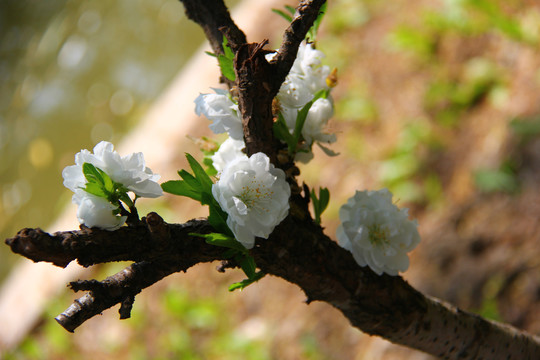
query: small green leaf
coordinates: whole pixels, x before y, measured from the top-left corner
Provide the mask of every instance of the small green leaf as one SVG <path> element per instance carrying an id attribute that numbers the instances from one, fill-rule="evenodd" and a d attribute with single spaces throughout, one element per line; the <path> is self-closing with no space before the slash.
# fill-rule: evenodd
<path id="1" fill-rule="evenodd" d="M 232 50 L 228 45 L 228 42 L 225 36 L 223 36 L 222 46 L 223 48 L 224 54 L 218 55 L 218 62 L 222 73 L 228 80 L 235 81 L 236 76 L 234 70 L 234 54 Z"/>
<path id="2" fill-rule="evenodd" d="M 93 182 L 89 182 L 85 185 L 87 186 L 84 189 L 86 192 L 99 197 L 107 199 L 108 195 L 104 190 L 101 184 L 100 184 Z"/>
<path id="3" fill-rule="evenodd" d="M 218 62 L 222 73 L 224 77 L 231 81 L 235 81 L 236 77 L 234 70 L 234 63 L 232 59 L 230 59 L 223 55 L 219 55 L 218 58 Z"/>
<path id="4" fill-rule="evenodd" d="M 201 195 L 200 191 L 197 191 L 185 181 L 181 180 L 172 180 L 161 184 L 163 191 L 176 195 L 188 197 L 197 201 L 201 202 Z"/>
<path id="5" fill-rule="evenodd" d="M 203 158 L 203 163 L 206 167 L 206 173 L 210 176 L 216 176 L 217 174 L 218 173 L 213 164 L 213 162 L 210 156 L 205 156 L 204 160 Z"/>
<path id="6" fill-rule="evenodd" d="M 314 102 L 320 98 L 327 98 L 329 94 L 329 89 L 321 89 L 315 93 L 313 99 L 304 105 L 304 106 L 298 113 L 293 134 L 297 142 L 300 140 L 301 133 L 307 117 L 309 111 Z"/>
<path id="7" fill-rule="evenodd" d="M 321 213 L 326 209 L 329 203 L 330 195 L 329 190 L 326 188 L 320 188 L 319 193 L 319 203 L 320 205 Z"/>
<path id="8" fill-rule="evenodd" d="M 295 146 L 294 150 L 296 153 L 296 145 L 300 140 L 303 127 L 307 118 L 307 117 L 309 110 L 313 104 L 314 100 L 313 100 L 305 104 L 304 106 L 298 113 L 297 117 L 293 134 L 294 142 Z"/>
<path id="9" fill-rule="evenodd" d="M 287 5 L 283 6 L 289 11 L 291 15 L 294 15 L 296 11 L 296 10 L 293 6 Z"/>
<path id="10" fill-rule="evenodd" d="M 93 183 L 104 184 L 104 180 L 101 174 L 98 170 L 93 164 L 88 163 L 84 162 L 82 166 L 83 173 L 86 179 L 89 183 Z"/>
<path id="11" fill-rule="evenodd" d="M 209 213 L 208 220 L 211 226 L 222 233 L 227 234 L 233 237 L 233 235 L 226 222 L 228 216 L 221 208 L 211 193 L 201 193 L 201 204 L 205 205 L 209 205 Z"/>
<path id="12" fill-rule="evenodd" d="M 253 283 L 256 282 L 261 279 L 266 275 L 264 272 L 260 271 L 254 274 L 256 275 L 252 278 L 243 280 L 243 281 L 235 283 L 229 286 L 228 290 L 232 292 L 233 291 L 238 289 L 241 290 Z"/>
<path id="13" fill-rule="evenodd" d="M 198 193 L 202 193 L 203 190 L 199 180 L 197 179 L 191 174 L 185 170 L 180 170 L 178 173 L 181 178 L 185 181 L 188 186 L 190 186 L 193 191 Z"/>
<path id="14" fill-rule="evenodd" d="M 129 196 L 126 192 L 122 193 L 121 193 L 119 197 L 128 207 L 131 210 L 135 208 L 135 206 L 134 202 Z"/>
<path id="15" fill-rule="evenodd" d="M 211 190 L 213 183 L 211 179 L 204 169 L 191 155 L 186 153 L 186 157 L 189 163 L 195 177 L 199 182 L 201 186 L 201 191 L 206 192 L 211 194 Z"/>
<path id="16" fill-rule="evenodd" d="M 217 57 L 214 53 L 207 51 L 205 51 L 206 54 L 212 57 Z"/>
<path id="17" fill-rule="evenodd" d="M 327 4 L 326 2 L 319 8 L 319 13 L 317 17 L 312 26 L 308 32 L 306 36 L 307 41 L 311 42 L 315 42 L 316 40 L 317 33 L 320 25 L 325 14 L 326 12 Z"/>
<path id="18" fill-rule="evenodd" d="M 246 252 L 246 250 L 241 243 L 240 243 L 233 237 L 229 236 L 225 234 L 217 233 L 202 234 L 194 233 L 190 233 L 190 235 L 204 238 L 206 243 L 213 245 L 227 248 L 236 250 L 242 252 Z"/>
<path id="19" fill-rule="evenodd" d="M 224 35 L 223 39 L 222 44 L 225 56 L 230 59 L 233 60 L 234 58 L 234 54 L 232 50 L 228 45 L 228 41 L 226 37 Z"/>
<path id="20" fill-rule="evenodd" d="M 316 143 L 326 155 L 331 157 L 338 156 L 340 153 L 334 151 L 321 144 L 322 143 L 318 142 Z"/>
<path id="21" fill-rule="evenodd" d="M 239 264 L 246 275 L 250 279 L 254 278 L 256 274 L 256 266 L 255 261 L 252 256 L 243 256 L 239 255 L 236 259 Z"/>
<path id="22" fill-rule="evenodd" d="M 280 111 L 278 114 L 278 120 L 274 123 L 273 128 L 273 132 L 276 137 L 287 144 L 291 153 L 296 146 L 294 142 L 294 137 L 290 133 L 286 123 L 283 116 Z"/>
<path id="23" fill-rule="evenodd" d="M 271 11 L 277 14 L 283 18 L 290 23 L 291 21 L 292 23 L 292 16 L 288 14 L 287 15 L 284 11 L 277 9 L 272 9 Z"/>
<path id="24" fill-rule="evenodd" d="M 114 193 L 115 191 L 115 184 L 108 174 L 105 173 L 105 172 L 98 168 L 96 168 L 100 174 L 102 178 L 103 182 L 103 186 L 106 192 L 110 193 Z M 123 187 L 123 185 L 118 183 L 118 187 Z"/>
<path id="25" fill-rule="evenodd" d="M 313 188 L 310 193 L 310 197 L 312 200 L 315 216 L 315 222 L 320 225 L 321 220 L 321 216 L 324 211 L 327 207 L 329 203 L 330 195 L 328 188 L 319 188 L 319 194 L 318 198 Z"/>

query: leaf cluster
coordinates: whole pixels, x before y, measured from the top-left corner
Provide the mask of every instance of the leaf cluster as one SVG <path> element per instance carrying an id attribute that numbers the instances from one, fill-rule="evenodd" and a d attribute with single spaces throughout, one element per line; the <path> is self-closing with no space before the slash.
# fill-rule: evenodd
<path id="1" fill-rule="evenodd" d="M 172 180 L 161 184 L 163 191 L 176 195 L 188 197 L 199 202 L 203 205 L 209 205 L 209 214 L 208 221 L 215 229 L 221 233 L 231 236 L 233 235 L 226 223 L 227 215 L 221 208 L 213 196 L 212 191 L 213 181 L 203 168 L 190 154 L 186 154 L 186 157 L 193 173 L 193 175 L 187 171 L 182 169 L 178 173 L 182 180 Z"/>
<path id="2" fill-rule="evenodd" d="M 191 235 L 203 237 L 208 244 L 227 248 L 223 255 L 225 259 L 230 259 L 240 266 L 248 278 L 239 283 L 232 284 L 229 288 L 230 292 L 237 289 L 242 289 L 252 283 L 257 281 L 263 277 L 264 273 L 260 272 L 256 272 L 256 266 L 255 261 L 246 248 L 235 239 L 227 224 L 227 219 L 228 215 L 223 211 L 213 196 L 212 191 L 213 181 L 203 168 L 190 154 L 185 154 L 193 174 L 181 169 L 178 173 L 182 180 L 173 180 L 165 182 L 161 186 L 164 191 L 175 195 L 186 196 L 199 202 L 203 205 L 209 205 L 209 211 L 208 222 L 219 232 L 207 234 L 198 234 L 194 233 Z"/>

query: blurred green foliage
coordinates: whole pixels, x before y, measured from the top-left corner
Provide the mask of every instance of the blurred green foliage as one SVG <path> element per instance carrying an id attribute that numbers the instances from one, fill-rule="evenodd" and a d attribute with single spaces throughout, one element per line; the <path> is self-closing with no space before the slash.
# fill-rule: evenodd
<path id="1" fill-rule="evenodd" d="M 419 15 L 416 22 L 398 25 L 388 38 L 390 47 L 395 50 L 412 54 L 428 74 L 428 85 L 424 94 L 424 106 L 429 118 L 423 131 L 428 133 L 437 128 L 437 123 L 444 127 L 436 132 L 443 137 L 446 131 L 451 137 L 452 129 L 462 126 L 463 119 L 478 106 L 487 103 L 495 109 L 502 107 L 508 99 L 507 81 L 512 75 L 497 59 L 481 56 L 485 35 L 494 36 L 534 48 L 538 48 L 540 32 L 538 27 L 540 12 L 523 12 L 518 2 L 478 0 L 446 0 Z M 398 193 L 406 194 L 405 199 L 409 201 L 424 201 L 428 193 L 431 202 L 441 193 L 442 188 L 435 173 L 426 170 L 425 165 L 429 158 L 418 153 L 419 148 L 430 147 L 431 137 L 410 138 L 404 129 L 403 139 L 383 162 L 382 179 L 385 184 Z M 472 175 L 476 187 L 483 192 L 503 191 L 512 193 L 520 189 L 513 160 L 509 159 L 497 168 L 477 169 Z M 530 134 L 535 133 L 535 122 L 509 122 L 512 129 Z M 447 54 L 443 44 L 450 41 L 477 48 L 465 48 L 462 54 Z M 442 141 L 439 151 L 445 149 Z M 404 148 L 403 143 L 409 143 Z"/>

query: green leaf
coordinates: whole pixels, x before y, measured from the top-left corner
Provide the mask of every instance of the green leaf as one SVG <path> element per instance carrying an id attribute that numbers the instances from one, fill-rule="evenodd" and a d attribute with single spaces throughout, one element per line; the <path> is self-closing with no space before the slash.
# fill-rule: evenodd
<path id="1" fill-rule="evenodd" d="M 229 228 L 226 221 L 228 216 L 221 208 L 217 202 L 213 197 L 212 194 L 202 193 L 201 198 L 201 204 L 205 205 L 209 205 L 209 213 L 208 220 L 211 226 L 222 233 L 227 235 L 233 236 L 232 232 Z"/>
<path id="2" fill-rule="evenodd" d="M 217 233 L 202 234 L 194 233 L 190 233 L 190 235 L 204 238 L 206 243 L 213 245 L 227 248 L 236 250 L 242 252 L 246 252 L 246 250 L 241 243 L 240 243 L 233 237 L 229 236 L 225 234 Z"/>
<path id="3" fill-rule="evenodd" d="M 289 11 L 291 15 L 294 15 L 296 11 L 296 10 L 293 6 L 287 5 L 285 5 L 284 8 Z"/>
<path id="4" fill-rule="evenodd" d="M 292 152 L 296 145 L 294 142 L 294 137 L 290 133 L 287 125 L 282 114 L 278 112 L 278 117 L 277 121 L 273 124 L 273 132 L 276 137 L 287 144 L 289 148 L 289 152 Z"/>
<path id="5" fill-rule="evenodd" d="M 290 23 L 291 21 L 292 23 L 292 16 L 288 14 L 287 15 L 284 11 L 277 9 L 272 9 L 271 11 L 277 14 L 283 18 Z"/>
<path id="6" fill-rule="evenodd" d="M 192 190 L 198 193 L 202 193 L 202 187 L 199 180 L 197 179 L 191 174 L 185 170 L 182 170 L 178 171 L 179 176 L 185 181 L 187 185 L 191 187 Z"/>
<path id="7" fill-rule="evenodd" d="M 306 36 L 307 41 L 311 42 L 315 42 L 316 40 L 317 33 L 320 25 L 325 14 L 326 13 L 327 3 L 325 2 L 320 8 L 319 13 L 317 17 L 312 26 L 308 32 Z"/>
<path id="8" fill-rule="evenodd" d="M 255 274 L 253 278 L 246 279 L 240 282 L 235 283 L 229 286 L 228 290 L 232 292 L 233 291 L 238 289 L 241 290 L 253 283 L 261 279 L 266 275 L 264 272 L 260 271 L 256 273 Z"/>
<path id="9" fill-rule="evenodd" d="M 334 151 L 321 144 L 322 143 L 318 142 L 316 143 L 327 156 L 333 157 L 339 155 L 340 153 Z"/>
<path id="10" fill-rule="evenodd" d="M 161 184 L 163 191 L 176 195 L 188 197 L 200 202 L 202 198 L 201 197 L 201 192 L 195 189 L 185 181 L 181 180 L 172 180 Z"/>
<path id="11" fill-rule="evenodd" d="M 135 208 L 135 206 L 134 202 L 129 196 L 126 192 L 122 192 L 119 197 L 128 207 L 131 210 Z M 110 198 L 109 200 L 111 200 Z"/>
<path id="12" fill-rule="evenodd" d="M 315 216 L 315 222 L 320 225 L 321 220 L 321 216 L 324 211 L 327 207 L 329 203 L 330 195 L 328 188 L 319 188 L 319 194 L 318 198 L 314 189 L 310 192 L 310 196 L 312 200 Z"/>
<path id="13" fill-rule="evenodd" d="M 204 169 L 191 155 L 186 153 L 186 157 L 188 161 L 196 179 L 197 179 L 201 186 L 201 191 L 206 192 L 211 194 L 211 190 L 213 183 L 211 179 Z"/>
<path id="14" fill-rule="evenodd" d="M 228 45 L 228 42 L 225 36 L 223 36 L 222 46 L 223 48 L 224 54 L 218 55 L 218 62 L 222 73 L 228 80 L 235 81 L 236 76 L 234 70 L 234 54 L 232 50 Z"/>
<path id="15" fill-rule="evenodd" d="M 329 203 L 330 195 L 329 190 L 326 188 L 320 188 L 319 193 L 319 208 L 321 209 L 321 213 L 326 209 Z"/>
<path id="16" fill-rule="evenodd" d="M 304 106 L 298 113 L 297 117 L 293 134 L 294 142 L 295 145 L 294 152 L 296 152 L 296 145 L 300 140 L 303 127 L 307 118 L 307 117 L 309 110 L 313 104 L 314 100 L 313 100 L 305 104 Z"/>
<path id="17" fill-rule="evenodd" d="M 316 92 L 313 99 L 304 105 L 304 106 L 298 113 L 295 124 L 295 128 L 293 134 L 294 149 L 293 153 L 297 152 L 296 151 L 296 147 L 301 138 L 302 130 L 308 115 L 310 109 L 314 102 L 320 98 L 327 98 L 329 94 L 329 90 L 322 89 Z"/>
<path id="18" fill-rule="evenodd" d="M 216 176 L 218 172 L 217 171 L 214 166 L 211 157 L 204 156 L 206 157 L 203 159 L 203 163 L 206 167 L 206 173 L 210 176 Z"/>
<path id="19" fill-rule="evenodd" d="M 236 77 L 234 70 L 234 64 L 232 59 L 230 59 L 223 55 L 219 55 L 218 58 L 218 62 L 222 73 L 224 77 L 231 81 L 235 81 Z"/>
<path id="20" fill-rule="evenodd" d="M 99 197 L 103 198 L 108 199 L 108 195 L 104 190 L 101 184 L 100 184 L 93 182 L 89 182 L 85 185 L 87 186 L 84 189 L 86 192 Z"/>
<path id="21" fill-rule="evenodd" d="M 122 184 L 115 184 L 108 174 L 105 173 L 105 172 L 98 168 L 96 168 L 100 174 L 102 178 L 103 182 L 103 186 L 106 192 L 110 193 L 114 193 L 116 187 L 125 189 Z"/>
<path id="22" fill-rule="evenodd" d="M 101 174 L 98 170 L 93 164 L 88 163 L 84 162 L 82 166 L 83 173 L 86 179 L 89 183 L 93 183 L 104 184 L 104 180 Z"/>
<path id="23" fill-rule="evenodd" d="M 235 258 L 240 265 L 242 269 L 246 275 L 250 279 L 254 278 L 256 274 L 256 266 L 254 258 L 251 256 L 241 255 L 236 258 Z"/>

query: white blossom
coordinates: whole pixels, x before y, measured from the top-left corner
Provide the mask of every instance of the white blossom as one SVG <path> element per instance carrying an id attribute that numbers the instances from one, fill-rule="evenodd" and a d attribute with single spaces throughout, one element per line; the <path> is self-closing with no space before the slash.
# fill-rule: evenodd
<path id="1" fill-rule="evenodd" d="M 160 178 L 159 174 L 154 174 L 150 168 L 146 167 L 143 153 L 134 153 L 121 157 L 114 149 L 114 145 L 106 141 L 102 141 L 95 146 L 92 153 L 85 149 L 75 155 L 75 165 L 66 167 L 62 173 L 64 180 L 64 186 L 75 192 L 78 188 L 83 188 L 87 182 L 82 171 L 82 164 L 89 163 L 102 170 L 114 181 L 123 185 L 140 197 L 156 198 L 163 194 L 161 187 L 157 182 Z"/>
<path id="2" fill-rule="evenodd" d="M 330 99 L 320 98 L 313 103 L 308 112 L 302 131 L 302 135 L 309 147 L 315 142 L 328 143 L 332 143 L 336 141 L 336 137 L 335 134 L 329 134 L 325 132 L 329 120 L 333 115 L 333 105 Z M 282 108 L 282 113 L 289 129 L 294 129 L 298 112 L 298 110 L 293 108 Z"/>
<path id="3" fill-rule="evenodd" d="M 227 132 L 231 138 L 238 140 L 243 140 L 243 135 L 242 122 L 239 114 L 238 105 L 232 101 L 227 91 L 219 89 L 214 89 L 215 94 L 200 94 L 195 100 L 195 111 L 198 116 L 203 115 L 213 123 L 209 127 L 214 133 L 218 134 Z"/>
<path id="4" fill-rule="evenodd" d="M 77 217 L 80 223 L 88 227 L 97 227 L 108 230 L 115 230 L 124 224 L 127 218 L 126 216 L 115 215 L 114 212 L 118 207 L 109 202 L 105 199 L 88 193 L 81 189 L 75 191 L 72 199 L 74 203 L 78 205 L 77 213 Z"/>
<path id="5" fill-rule="evenodd" d="M 75 155 L 75 165 L 64 168 L 62 175 L 64 179 L 64 185 L 75 193 L 73 196 L 72 201 L 79 206 L 77 214 L 79 221 L 89 227 L 94 226 L 110 230 L 121 226 L 126 218 L 113 214 L 113 211 L 118 209 L 118 205 L 112 204 L 106 199 L 88 193 L 84 191 L 87 181 L 83 173 L 83 163 L 89 163 L 105 172 L 113 181 L 122 185 L 140 197 L 146 197 L 153 198 L 161 196 L 163 192 L 161 186 L 156 182 L 161 178 L 145 165 L 143 153 L 133 153 L 126 156 L 120 156 L 114 149 L 113 144 L 103 141 L 94 146 L 93 153 L 85 149 Z"/>
<path id="6" fill-rule="evenodd" d="M 351 252 L 357 263 L 362 266 L 368 265 L 374 272 L 380 275 L 384 272 L 390 275 L 395 275 L 408 269 L 409 261 L 407 253 L 416 247 L 420 240 L 416 220 L 408 220 L 408 209 L 400 209 L 392 203 L 392 195 L 386 188 L 378 191 L 357 191 L 340 210 L 339 214 L 341 223 L 337 230 L 337 238 L 340 245 Z"/>
<path id="7" fill-rule="evenodd" d="M 222 143 L 217 152 L 214 153 L 211 158 L 213 163 L 214 168 L 220 173 L 225 167 L 227 163 L 229 163 L 239 157 L 243 157 L 247 158 L 247 155 L 241 151 L 245 148 L 245 144 L 243 140 L 237 140 L 229 138 Z"/>
<path id="8" fill-rule="evenodd" d="M 248 249 L 254 247 L 255 237 L 268 238 L 275 226 L 279 224 L 288 214 L 289 206 L 290 188 L 286 181 L 284 172 L 270 163 L 268 156 L 263 153 L 257 153 L 249 157 L 240 157 L 227 164 L 223 170 L 219 180 L 212 188 L 213 195 L 223 210 L 228 214 L 227 223 L 237 240 Z"/>
<path id="9" fill-rule="evenodd" d="M 312 44 L 307 44 L 303 41 L 299 47 L 296 59 L 290 71 L 281 87 L 277 97 L 282 105 L 286 107 L 301 108 L 308 102 L 312 100 L 317 91 L 329 89 L 326 80 L 330 74 L 330 68 L 321 64 L 321 59 L 325 57 L 322 52 L 313 48 Z M 269 59 L 274 55 L 270 54 Z"/>
<path id="10" fill-rule="evenodd" d="M 325 57 L 322 52 L 313 48 L 312 44 L 307 44 L 303 42 L 299 47 L 296 59 L 290 71 L 281 87 L 277 96 L 280 106 L 280 111 L 284 118 L 290 133 L 294 132 L 299 111 L 309 102 L 313 100 L 318 91 L 330 89 L 327 82 L 330 72 L 330 67 L 321 65 L 321 59 Z M 335 134 L 330 134 L 325 131 L 329 120 L 333 115 L 333 104 L 331 98 L 328 94 L 328 98 L 318 98 L 311 106 L 302 129 L 302 136 L 306 142 L 296 155 L 295 160 L 306 163 L 314 157 L 311 148 L 313 143 L 328 144 L 336 141 Z M 267 54 L 267 59 L 271 60 L 276 54 Z M 332 153 L 323 148 L 329 155 Z"/>

